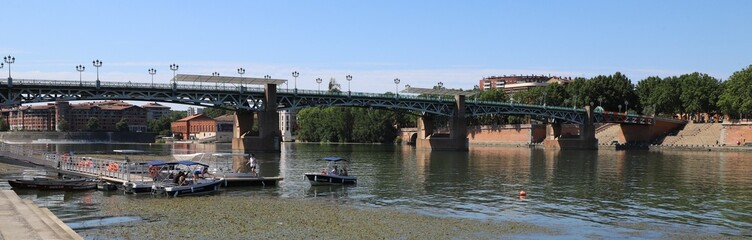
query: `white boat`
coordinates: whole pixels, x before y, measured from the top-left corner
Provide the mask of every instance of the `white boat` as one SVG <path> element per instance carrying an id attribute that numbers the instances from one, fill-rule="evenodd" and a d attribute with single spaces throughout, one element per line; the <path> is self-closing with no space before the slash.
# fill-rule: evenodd
<path id="1" fill-rule="evenodd" d="M 310 184 L 314 186 L 321 185 L 357 184 L 357 178 L 349 174 L 349 161 L 343 158 L 339 157 L 325 157 L 319 160 L 327 161 L 327 166 L 321 172 L 311 173 L 305 173 L 305 177 L 309 180 Z"/>
<path id="2" fill-rule="evenodd" d="M 204 178 L 202 169 L 208 169 L 209 165 L 191 161 L 178 161 L 153 165 L 160 168 L 159 172 L 170 172 L 169 176 L 155 181 L 152 187 L 152 193 L 156 195 L 163 195 L 173 197 L 193 195 L 208 194 L 218 191 L 225 181 L 224 178 Z"/>
<path id="3" fill-rule="evenodd" d="M 242 167 L 236 170 L 232 166 L 233 158 L 238 158 L 243 162 L 243 166 L 246 164 L 248 155 L 243 153 L 215 153 L 211 155 L 213 159 L 212 166 L 210 169 L 210 173 L 215 176 L 225 178 L 225 187 L 244 186 L 275 186 L 284 178 L 280 177 L 265 177 L 259 176 L 257 172 L 245 172 L 241 171 Z"/>

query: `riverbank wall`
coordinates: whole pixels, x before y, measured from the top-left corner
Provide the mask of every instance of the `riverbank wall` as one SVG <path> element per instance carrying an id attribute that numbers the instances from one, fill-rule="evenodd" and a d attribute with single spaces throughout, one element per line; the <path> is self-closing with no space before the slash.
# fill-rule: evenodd
<path id="1" fill-rule="evenodd" d="M 129 143 L 153 143 L 155 140 L 155 135 L 151 133 L 119 132 L 25 132 L 19 131 L 17 132 L 0 132 L 0 141 L 8 143 L 74 143 L 79 142 L 84 143 L 99 142 L 112 143 L 116 142 Z"/>

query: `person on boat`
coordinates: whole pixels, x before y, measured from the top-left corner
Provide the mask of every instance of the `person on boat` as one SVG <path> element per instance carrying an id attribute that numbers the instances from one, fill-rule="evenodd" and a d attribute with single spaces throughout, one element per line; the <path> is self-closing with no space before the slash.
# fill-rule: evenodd
<path id="1" fill-rule="evenodd" d="M 179 171 L 175 177 L 173 181 L 175 181 L 173 182 L 179 186 L 180 186 L 184 185 L 186 176 L 186 173 L 182 171 Z"/>
<path id="2" fill-rule="evenodd" d="M 193 173 L 194 175 L 194 179 L 197 179 L 205 177 L 203 175 L 205 167 L 202 166 L 198 166 Z"/>
<path id="3" fill-rule="evenodd" d="M 348 176 L 348 171 L 347 166 L 343 166 L 341 169 L 340 174 L 342 176 Z"/>
<path id="4" fill-rule="evenodd" d="M 204 167 L 202 171 L 201 177 L 204 178 L 206 178 L 206 175 L 208 175 L 213 178 L 214 177 L 213 174 L 209 173 L 208 168 L 209 167 Z"/>
<path id="5" fill-rule="evenodd" d="M 330 175 L 339 175 L 340 173 L 337 165 L 336 165 L 332 167 L 334 168 L 330 171 Z"/>

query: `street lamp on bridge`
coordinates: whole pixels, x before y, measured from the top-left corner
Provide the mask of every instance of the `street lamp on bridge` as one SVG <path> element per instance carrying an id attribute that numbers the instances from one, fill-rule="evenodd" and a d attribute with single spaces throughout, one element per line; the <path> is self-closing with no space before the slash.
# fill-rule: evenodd
<path id="1" fill-rule="evenodd" d="M 318 91 L 320 91 L 320 84 L 322 83 L 322 79 L 321 78 L 317 78 L 316 81 L 318 84 Z"/>
<path id="2" fill-rule="evenodd" d="M 395 96 L 398 96 L 398 84 L 400 83 L 400 79 L 399 78 L 395 78 L 394 80 L 395 86 Z"/>
<path id="3" fill-rule="evenodd" d="M 212 75 L 213 76 L 219 76 L 221 75 L 217 72 L 213 72 Z"/>
<path id="4" fill-rule="evenodd" d="M 576 109 L 577 95 L 574 95 L 572 101 L 573 105 L 573 109 Z"/>
<path id="5" fill-rule="evenodd" d="M 169 67 L 173 72 L 173 84 L 176 84 L 176 72 L 179 68 L 179 66 L 178 65 L 173 63 L 174 64 L 169 65 Z"/>
<path id="6" fill-rule="evenodd" d="M 351 75 L 347 75 L 346 78 L 348 82 L 348 97 L 351 93 L 350 88 L 350 81 L 352 80 L 352 76 Z"/>
<path id="7" fill-rule="evenodd" d="M 15 61 L 15 57 L 13 57 L 9 55 L 10 56 L 4 57 L 3 58 L 5 63 L 7 63 L 9 72 L 9 75 L 8 80 L 12 80 L 11 73 L 11 63 L 12 65 Z"/>
<path id="8" fill-rule="evenodd" d="M 242 68 L 238 68 L 237 71 L 241 78 L 242 80 L 242 78 L 245 73 L 245 69 L 241 67 Z"/>
<path id="9" fill-rule="evenodd" d="M 85 69 L 85 66 L 81 65 L 79 65 L 75 66 L 76 69 L 79 73 L 79 80 L 80 84 L 78 85 L 82 86 L 82 73 Z"/>
<path id="10" fill-rule="evenodd" d="M 297 77 L 299 77 L 299 72 L 295 71 L 292 72 L 292 76 L 293 76 L 295 80 L 294 81 L 294 85 L 295 93 L 297 93 Z"/>
<path id="11" fill-rule="evenodd" d="M 625 115 L 628 111 L 628 108 L 629 102 L 626 100 L 624 101 L 625 105 Z"/>
<path id="12" fill-rule="evenodd" d="M 156 69 L 151 68 L 147 70 L 149 71 L 148 72 L 151 76 L 151 84 L 153 88 L 154 82 L 154 76 L 156 73 L 157 72 Z"/>
<path id="13" fill-rule="evenodd" d="M 99 81 L 99 73 L 98 68 L 102 66 L 103 62 L 97 59 L 92 62 L 93 64 L 97 69 L 97 79 L 95 80 Z"/>

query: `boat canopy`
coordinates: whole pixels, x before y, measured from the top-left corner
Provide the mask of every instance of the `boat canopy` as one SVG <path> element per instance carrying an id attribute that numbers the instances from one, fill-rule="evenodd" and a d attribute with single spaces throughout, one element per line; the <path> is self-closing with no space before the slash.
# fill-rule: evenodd
<path id="1" fill-rule="evenodd" d="M 113 150 L 113 152 L 118 153 L 130 154 L 145 153 L 145 151 L 141 150 Z"/>
<path id="2" fill-rule="evenodd" d="M 191 166 L 198 165 L 206 167 L 208 167 L 208 165 L 196 162 L 190 161 L 182 161 L 168 162 L 164 162 L 156 160 L 152 160 L 154 161 L 149 161 L 149 164 L 155 166 L 161 166 L 178 165 L 182 165 Z"/>
<path id="3" fill-rule="evenodd" d="M 248 154 L 242 153 L 213 153 L 215 154 L 211 154 L 215 157 L 225 157 L 242 156 L 248 156 Z"/>
<path id="4" fill-rule="evenodd" d="M 150 160 L 146 163 L 149 165 L 156 166 L 167 165 L 166 162 L 159 160 Z"/>
<path id="5" fill-rule="evenodd" d="M 329 156 L 331 157 L 325 157 L 320 159 L 323 160 L 334 162 L 343 161 L 347 161 L 346 159 L 339 157 Z"/>

